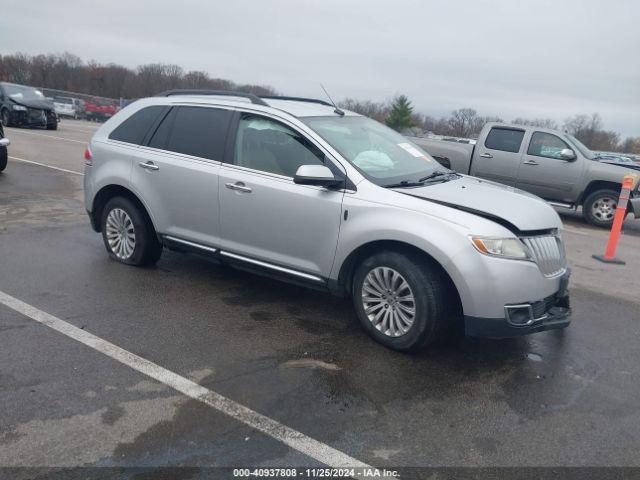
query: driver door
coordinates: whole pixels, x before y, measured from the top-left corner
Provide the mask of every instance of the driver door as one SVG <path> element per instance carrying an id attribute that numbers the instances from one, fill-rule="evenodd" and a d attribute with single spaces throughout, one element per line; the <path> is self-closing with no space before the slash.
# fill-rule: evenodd
<path id="1" fill-rule="evenodd" d="M 266 116 L 244 113 L 240 117 L 235 136 L 234 149 L 229 162 L 222 165 L 219 176 L 221 247 L 223 254 L 241 256 L 241 260 L 266 263 L 268 268 L 286 270 L 308 280 L 322 280 L 328 277 L 333 263 L 340 227 L 344 191 L 329 190 L 323 187 L 295 184 L 292 179 L 299 166 L 307 164 L 325 164 L 331 168 L 336 168 L 321 149 L 302 134 L 290 126 Z"/>
<path id="2" fill-rule="evenodd" d="M 517 188 L 533 193 L 547 200 L 569 203 L 573 203 L 575 195 L 572 190 L 581 177 L 583 163 L 576 159 L 570 161 L 561 158 L 560 152 L 564 149 L 573 149 L 566 142 L 556 135 L 547 132 L 533 131 L 527 149 L 522 157 L 522 163 L 518 173 Z"/>

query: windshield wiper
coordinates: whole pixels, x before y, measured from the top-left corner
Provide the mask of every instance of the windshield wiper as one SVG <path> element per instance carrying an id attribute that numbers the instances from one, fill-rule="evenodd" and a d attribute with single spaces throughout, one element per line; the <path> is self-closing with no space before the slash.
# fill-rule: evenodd
<path id="1" fill-rule="evenodd" d="M 387 185 L 383 185 L 384 188 L 398 188 L 413 187 L 417 187 L 422 186 L 425 184 L 421 181 L 415 182 L 413 181 L 403 180 L 398 183 L 389 184 Z"/>
<path id="2" fill-rule="evenodd" d="M 436 170 L 428 175 L 419 179 L 418 182 L 424 182 L 431 179 L 438 178 L 436 177 L 448 176 L 456 173 L 452 171 L 442 171 Z"/>

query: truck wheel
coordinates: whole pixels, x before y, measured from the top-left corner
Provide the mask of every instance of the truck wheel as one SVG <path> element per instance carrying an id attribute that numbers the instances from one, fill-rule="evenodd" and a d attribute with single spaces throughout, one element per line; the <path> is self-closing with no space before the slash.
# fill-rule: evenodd
<path id="1" fill-rule="evenodd" d="M 586 221 L 591 224 L 603 228 L 611 228 L 615 215 L 618 200 L 620 193 L 614 190 L 606 189 L 593 192 L 586 198 L 583 204 L 583 215 Z"/>
<path id="2" fill-rule="evenodd" d="M 356 312 L 363 327 L 376 341 L 390 348 L 400 351 L 413 351 L 434 343 L 442 338 L 447 331 L 450 324 L 448 316 L 447 289 L 441 276 L 428 261 L 416 255 L 407 255 L 391 251 L 385 251 L 374 255 L 363 261 L 357 268 L 353 279 L 352 296 Z"/>
<path id="3" fill-rule="evenodd" d="M 8 152 L 6 147 L 0 147 L 0 172 L 4 171 L 7 165 L 8 161 Z"/>
<path id="4" fill-rule="evenodd" d="M 145 211 L 129 199 L 124 197 L 115 197 L 108 201 L 102 213 L 101 223 L 103 240 L 106 248 L 111 258 L 125 264 L 138 266 L 153 265 L 159 260 L 162 252 L 162 245 L 158 240 L 152 224 Z"/>

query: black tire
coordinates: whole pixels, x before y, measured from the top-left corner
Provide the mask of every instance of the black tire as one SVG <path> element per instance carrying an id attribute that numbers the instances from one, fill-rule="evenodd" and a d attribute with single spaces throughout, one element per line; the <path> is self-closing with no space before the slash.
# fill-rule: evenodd
<path id="1" fill-rule="evenodd" d="M 0 147 L 0 172 L 4 171 L 6 168 L 8 161 L 8 152 L 6 147 Z"/>
<path id="2" fill-rule="evenodd" d="M 5 108 L 0 113 L 0 121 L 4 127 L 12 126 L 10 124 L 10 115 L 9 110 Z"/>
<path id="3" fill-rule="evenodd" d="M 46 129 L 49 130 L 57 130 L 58 128 L 58 121 L 53 121 L 55 122 L 49 123 L 47 124 Z"/>
<path id="4" fill-rule="evenodd" d="M 162 245 L 158 240 L 155 230 L 145 210 L 136 203 L 125 197 L 114 197 L 107 202 L 102 212 L 101 222 L 103 242 L 111 258 L 121 263 L 129 265 L 140 266 L 153 265 L 158 261 L 162 253 Z M 132 252 L 129 257 L 123 258 L 119 257 L 112 249 L 107 238 L 107 219 L 111 210 L 120 209 L 126 213 L 132 222 L 135 238 L 135 245 Z"/>
<path id="5" fill-rule="evenodd" d="M 439 271 L 433 266 L 429 260 L 418 255 L 400 253 L 392 251 L 385 251 L 373 255 L 363 261 L 357 268 L 353 277 L 352 296 L 355 309 L 363 328 L 378 342 L 392 349 L 405 352 L 412 351 L 434 344 L 443 340 L 455 325 L 452 306 L 447 285 Z M 362 296 L 364 282 L 368 274 L 377 267 L 391 268 L 401 275 L 408 284 L 414 296 L 415 314 L 412 324 L 406 332 L 400 336 L 391 336 L 378 329 L 366 314 Z"/>
<path id="6" fill-rule="evenodd" d="M 583 216 L 588 223 L 601 228 L 611 228 L 615 214 L 615 208 L 621 192 L 610 189 L 604 189 L 602 190 L 598 190 L 588 195 L 583 204 Z M 604 209 L 598 207 L 603 202 L 612 200 L 614 203 L 612 209 L 608 208 Z"/>

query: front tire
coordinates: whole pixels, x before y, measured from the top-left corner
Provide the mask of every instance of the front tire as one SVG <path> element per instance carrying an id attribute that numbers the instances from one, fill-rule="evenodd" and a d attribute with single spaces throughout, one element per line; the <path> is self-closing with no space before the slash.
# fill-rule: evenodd
<path id="1" fill-rule="evenodd" d="M 0 172 L 4 171 L 6 168 L 8 161 L 8 152 L 6 147 L 0 147 Z"/>
<path id="2" fill-rule="evenodd" d="M 142 208 L 126 197 L 115 197 L 108 201 L 102 213 L 101 223 L 103 240 L 105 246 L 111 258 L 121 263 L 138 266 L 153 265 L 159 260 L 162 252 L 162 244 L 158 241 L 156 233 L 148 216 Z"/>
<path id="3" fill-rule="evenodd" d="M 454 324 L 454 319 L 448 314 L 452 311 L 448 302 L 447 286 L 440 272 L 426 259 L 418 255 L 386 251 L 373 255 L 362 262 L 357 268 L 353 279 L 352 294 L 355 310 L 364 329 L 378 342 L 392 349 L 405 352 L 412 351 L 431 345 L 442 339 Z"/>
<path id="4" fill-rule="evenodd" d="M 7 127 L 11 126 L 10 123 L 10 114 L 9 110 L 5 108 L 0 113 L 0 122 L 1 122 L 3 126 Z"/>
<path id="5" fill-rule="evenodd" d="M 608 189 L 603 189 L 591 193 L 585 200 L 583 204 L 583 216 L 588 223 L 601 228 L 611 228 L 615 215 L 620 192 Z"/>

